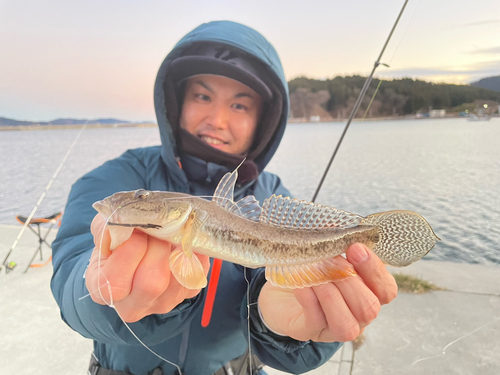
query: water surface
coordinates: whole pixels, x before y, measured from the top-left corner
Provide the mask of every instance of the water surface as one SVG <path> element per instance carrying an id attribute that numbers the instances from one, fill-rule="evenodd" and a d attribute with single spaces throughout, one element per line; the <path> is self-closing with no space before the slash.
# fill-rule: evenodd
<path id="1" fill-rule="evenodd" d="M 318 203 L 337 207 L 363 215 L 395 209 L 415 210 L 425 217 L 442 240 L 426 258 L 432 259 L 485 264 L 500 264 L 500 121 L 499 117 L 488 122 L 478 123 L 457 119 L 355 122 L 351 125 L 317 200 Z M 35 205 L 80 131 L 62 129 L 33 131 L 0 131 L 0 224 L 16 224 L 15 216 L 19 214 L 28 215 Z M 289 124 L 279 150 L 267 169 L 278 174 L 294 196 L 300 199 L 310 200 L 343 129 L 344 123 L 316 123 L 312 124 Z M 85 129 L 41 205 L 36 216 L 48 215 L 63 209 L 72 183 L 82 175 L 128 149 L 159 144 L 159 136 L 156 128 Z"/>

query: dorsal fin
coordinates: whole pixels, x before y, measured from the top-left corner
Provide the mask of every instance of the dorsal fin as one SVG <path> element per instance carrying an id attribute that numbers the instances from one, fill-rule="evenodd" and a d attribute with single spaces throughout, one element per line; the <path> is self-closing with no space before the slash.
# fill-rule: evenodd
<path id="1" fill-rule="evenodd" d="M 238 170 L 241 165 L 245 162 L 246 158 L 235 168 L 234 172 L 229 172 L 224 175 L 221 179 L 217 187 L 214 192 L 214 195 L 211 201 L 222 207 L 228 209 L 234 204 L 234 188 L 236 184 L 238 177 Z"/>
<path id="2" fill-rule="evenodd" d="M 251 220 L 258 222 L 261 214 L 261 208 L 258 202 L 254 196 L 247 196 L 235 203 L 234 200 L 234 189 L 238 176 L 237 170 L 243 163 L 247 159 L 244 159 L 238 167 L 232 172 L 226 173 L 220 181 L 214 193 L 212 201 L 216 204 L 233 213 Z"/>
<path id="3" fill-rule="evenodd" d="M 253 221 L 259 222 L 261 214 L 261 208 L 259 203 L 253 195 L 247 196 L 241 199 L 237 202 L 232 205 L 229 209 L 229 211 Z"/>
<path id="4" fill-rule="evenodd" d="M 211 201 L 222 207 L 228 209 L 234 204 L 234 187 L 236 183 L 238 177 L 237 168 L 233 172 L 229 172 L 224 175 L 220 181 L 215 191 L 213 197 Z"/>
<path id="5" fill-rule="evenodd" d="M 308 229 L 336 227 L 343 228 L 348 228 L 353 227 L 359 224 L 362 218 L 361 216 L 339 209 L 290 198 L 274 195 L 264 201 L 260 218 L 260 222 L 267 223 L 282 227 Z"/>

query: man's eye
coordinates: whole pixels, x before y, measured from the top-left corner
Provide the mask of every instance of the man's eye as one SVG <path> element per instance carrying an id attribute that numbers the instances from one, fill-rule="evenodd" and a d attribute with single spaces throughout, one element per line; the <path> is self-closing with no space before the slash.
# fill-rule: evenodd
<path id="1" fill-rule="evenodd" d="M 246 110 L 247 108 L 247 107 L 241 104 L 237 103 L 235 103 L 234 105 L 233 103 L 233 108 L 237 109 L 238 110 Z"/>
<path id="2" fill-rule="evenodd" d="M 210 97 L 204 94 L 196 94 L 196 98 L 201 100 L 204 101 L 209 101 L 210 99 Z"/>

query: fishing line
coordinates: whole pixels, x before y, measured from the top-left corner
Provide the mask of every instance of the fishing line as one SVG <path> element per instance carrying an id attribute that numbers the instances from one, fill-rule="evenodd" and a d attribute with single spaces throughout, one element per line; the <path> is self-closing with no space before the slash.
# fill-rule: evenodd
<path id="1" fill-rule="evenodd" d="M 250 313 L 251 309 L 250 298 L 250 283 L 247 277 L 247 267 L 244 267 L 244 276 L 245 280 L 247 283 L 247 327 L 248 347 L 249 369 L 250 375 L 252 375 L 253 370 L 252 355 L 251 343 L 250 326 Z"/>
<path id="2" fill-rule="evenodd" d="M 158 358 L 171 365 L 175 367 L 180 375 L 183 375 L 181 368 L 175 363 L 170 361 L 157 353 L 150 348 L 136 335 L 128 324 L 124 320 L 116 307 L 113 302 L 111 284 L 104 273 L 103 274 L 101 264 L 102 248 L 103 240 L 105 231 L 108 225 L 109 220 L 117 211 L 124 207 L 118 207 L 106 220 L 104 227 L 100 235 L 98 254 L 97 266 L 100 274 L 104 277 L 105 281 L 105 285 L 100 286 L 100 277 L 97 278 L 98 286 L 97 291 L 90 292 L 85 296 L 80 298 L 79 300 L 85 298 L 98 291 L 101 298 L 108 307 L 114 309 L 120 319 L 125 326 L 132 335 L 141 345 Z M 108 303 L 102 294 L 102 288 L 107 285 L 109 296 L 110 302 Z"/>
<path id="3" fill-rule="evenodd" d="M 356 114 L 370 84 L 374 74 L 379 65 L 383 65 L 387 66 L 388 65 L 380 62 L 380 61 L 385 50 L 400 19 L 404 11 L 409 0 L 405 0 L 402 8 L 397 18 L 385 43 L 376 62 L 375 62 L 372 70 L 369 76 L 366 80 L 363 87 L 353 108 L 345 126 L 341 136 L 325 170 L 321 179 L 311 200 L 311 202 L 315 202 L 317 196 L 321 188 L 331 166 L 340 146 L 347 131 L 353 119 Z"/>
<path id="4" fill-rule="evenodd" d="M 404 37 L 405 36 L 409 26 L 412 22 L 414 16 L 420 4 L 421 0 L 419 0 L 416 7 L 414 9 L 411 16 L 409 21 L 405 28 L 405 29 L 399 40 L 395 50 L 394 51 L 390 59 L 389 60 L 388 65 L 390 65 Z"/>
<path id="5" fill-rule="evenodd" d="M 371 106 L 376 95 L 381 85 L 382 81 L 383 80 L 379 80 L 379 83 L 369 103 L 369 104 L 366 109 L 361 121 L 365 121 L 364 120 L 366 116 L 366 115 L 371 107 Z"/>
<path id="6" fill-rule="evenodd" d="M 150 352 L 158 358 L 173 366 L 178 370 L 180 375 L 182 375 L 180 366 L 168 360 L 152 350 L 138 337 L 124 320 L 117 309 L 114 305 L 112 296 L 111 285 L 105 274 L 102 271 L 101 263 L 102 253 L 102 248 L 104 233 L 106 229 L 109 225 L 135 226 L 140 227 L 144 224 L 134 224 L 112 223 L 109 221 L 117 211 L 137 202 L 137 200 L 121 205 L 112 212 L 107 218 L 102 232 L 100 238 L 99 244 L 97 266 L 99 270 L 100 274 L 102 274 L 105 280 L 105 285 L 100 285 L 101 280 L 98 276 L 98 288 L 95 290 L 80 298 L 79 300 L 83 299 L 94 293 L 99 292 L 101 299 L 108 306 L 114 309 L 121 320 L 126 327 L 138 342 Z M 251 346 L 250 325 L 250 314 L 251 304 L 249 303 L 250 299 L 250 283 L 247 277 L 247 268 L 244 266 L 244 277 L 247 284 L 247 319 L 248 341 L 248 362 L 250 375 L 253 373 L 253 363 Z M 164 198 L 164 200 L 177 200 L 203 198 L 214 198 L 211 196 L 206 196 L 191 196 Z M 203 324 L 205 319 L 205 323 L 210 320 L 211 310 L 212 306 L 208 306 L 210 311 L 207 310 L 207 315 L 204 308 L 202 319 L 202 326 L 206 326 L 209 324 Z M 110 300 L 110 303 L 107 302 L 102 293 L 102 288 L 107 286 Z M 230 198 L 222 198 L 225 199 L 234 203 Z M 214 271 L 215 261 L 212 271 L 212 274 Z M 237 210 L 241 210 L 239 206 Z M 245 366 L 243 362 L 241 366 Z M 246 362 L 246 357 L 243 361 Z"/>
<path id="7" fill-rule="evenodd" d="M 73 143 L 70 147 L 59 166 L 58 167 L 52 177 L 39 199 L 32 211 L 26 220 L 18 235 L 6 256 L 2 264 L 7 269 L 7 261 L 9 257 L 17 245 L 25 230 L 30 223 L 41 203 L 45 197 L 52 184 L 63 166 L 87 125 L 88 120 L 83 126 L 77 136 Z"/>
<path id="8" fill-rule="evenodd" d="M 414 16 L 420 4 L 421 0 L 419 0 L 416 7 L 414 9 L 411 16 L 409 21 L 406 26 L 402 35 L 401 36 L 393 53 L 387 64 L 387 67 L 389 67 L 406 33 L 409 26 L 412 22 Z M 381 85 L 382 81 L 383 80 L 379 79 L 379 83 L 377 87 L 363 116 L 361 121 L 365 121 L 364 120 L 369 110 L 378 91 Z"/>

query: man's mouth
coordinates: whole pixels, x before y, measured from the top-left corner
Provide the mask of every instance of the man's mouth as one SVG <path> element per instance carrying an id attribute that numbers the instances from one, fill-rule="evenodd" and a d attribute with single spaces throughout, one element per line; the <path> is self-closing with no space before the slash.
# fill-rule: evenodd
<path id="1" fill-rule="evenodd" d="M 201 135 L 203 136 L 200 136 L 200 139 L 206 143 L 212 145 L 222 145 L 227 143 L 223 141 L 206 135 Z"/>

